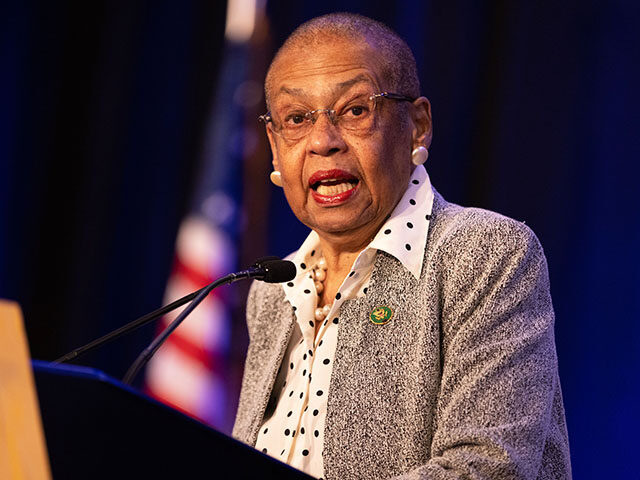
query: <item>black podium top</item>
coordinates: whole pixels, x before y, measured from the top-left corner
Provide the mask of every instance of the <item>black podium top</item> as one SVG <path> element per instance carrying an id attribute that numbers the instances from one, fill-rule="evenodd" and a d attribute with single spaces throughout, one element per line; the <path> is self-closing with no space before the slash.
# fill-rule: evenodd
<path id="1" fill-rule="evenodd" d="M 99 371 L 84 367 L 55 365 L 44 362 L 32 361 L 53 477 L 57 479 L 142 478 L 207 478 L 214 479 L 239 478 L 310 479 L 313 478 L 142 394 Z"/>

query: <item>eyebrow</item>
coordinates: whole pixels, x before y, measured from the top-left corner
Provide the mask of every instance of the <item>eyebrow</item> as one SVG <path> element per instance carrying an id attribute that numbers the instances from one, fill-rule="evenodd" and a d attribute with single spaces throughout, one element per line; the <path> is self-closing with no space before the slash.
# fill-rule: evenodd
<path id="1" fill-rule="evenodd" d="M 302 89 L 294 88 L 289 88 L 285 86 L 282 86 L 279 90 L 279 92 L 285 93 L 291 95 L 303 95 L 304 93 Z"/>
<path id="2" fill-rule="evenodd" d="M 365 82 L 369 80 L 369 78 L 365 75 L 361 73 L 355 77 L 349 80 L 342 82 L 338 84 L 338 88 L 339 90 L 343 90 L 352 86 L 358 83 Z"/>
<path id="3" fill-rule="evenodd" d="M 365 75 L 361 73 L 355 77 L 346 81 L 338 83 L 334 91 L 343 91 L 356 84 L 363 82 L 368 82 L 370 79 Z M 292 88 L 284 86 L 280 86 L 279 93 L 285 93 L 294 96 L 306 96 L 305 92 L 301 89 L 297 88 Z"/>

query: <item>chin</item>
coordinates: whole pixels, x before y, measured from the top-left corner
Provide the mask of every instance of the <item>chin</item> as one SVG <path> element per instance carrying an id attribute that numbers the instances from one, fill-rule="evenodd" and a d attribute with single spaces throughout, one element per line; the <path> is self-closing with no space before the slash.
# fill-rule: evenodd
<path id="1" fill-rule="evenodd" d="M 375 216 L 370 208 L 370 204 L 366 206 L 352 204 L 333 207 L 326 207 L 314 208 L 300 212 L 304 215 L 299 215 L 295 212 L 298 219 L 308 227 L 320 234 L 326 234 L 339 236 L 343 236 L 360 231 L 367 225 L 376 222 Z"/>
<path id="2" fill-rule="evenodd" d="M 333 235 L 344 235 L 357 230 L 368 223 L 363 217 L 362 215 L 340 215 L 340 218 L 328 219 L 317 219 L 311 228 L 319 233 L 325 233 Z"/>

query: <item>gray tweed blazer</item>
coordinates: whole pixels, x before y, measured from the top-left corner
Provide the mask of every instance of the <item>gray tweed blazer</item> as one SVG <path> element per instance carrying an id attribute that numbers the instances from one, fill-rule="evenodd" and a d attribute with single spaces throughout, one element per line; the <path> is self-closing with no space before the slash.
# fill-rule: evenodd
<path id="1" fill-rule="evenodd" d="M 458 206 L 447 202 L 436 192 L 421 278 L 417 281 L 396 258 L 379 251 L 366 297 L 344 302 L 340 315 L 340 327 L 328 399 L 323 456 L 326 479 L 536 479 L 571 479 L 568 439 L 558 374 L 553 328 L 554 322 L 546 261 L 537 237 L 524 224 L 488 211 Z M 251 288 L 246 312 L 250 340 L 233 437 L 253 446 L 296 319 L 281 286 L 255 282 Z M 388 325 L 375 325 L 368 319 L 371 311 L 384 304 L 395 312 Z"/>

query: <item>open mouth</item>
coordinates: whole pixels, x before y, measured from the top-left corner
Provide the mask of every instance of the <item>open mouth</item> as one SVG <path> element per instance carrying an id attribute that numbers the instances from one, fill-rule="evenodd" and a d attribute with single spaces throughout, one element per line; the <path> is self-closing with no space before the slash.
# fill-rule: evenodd
<path id="1" fill-rule="evenodd" d="M 357 180 L 353 181 L 329 180 L 325 180 L 327 181 L 318 182 L 312 186 L 312 189 L 316 191 L 318 194 L 326 196 L 332 196 L 340 194 L 352 189 L 357 185 Z"/>
<path id="2" fill-rule="evenodd" d="M 338 169 L 317 171 L 310 177 L 309 182 L 313 197 L 317 202 L 325 204 L 330 203 L 334 204 L 343 202 L 355 192 L 359 181 L 356 177 L 349 173 Z"/>

